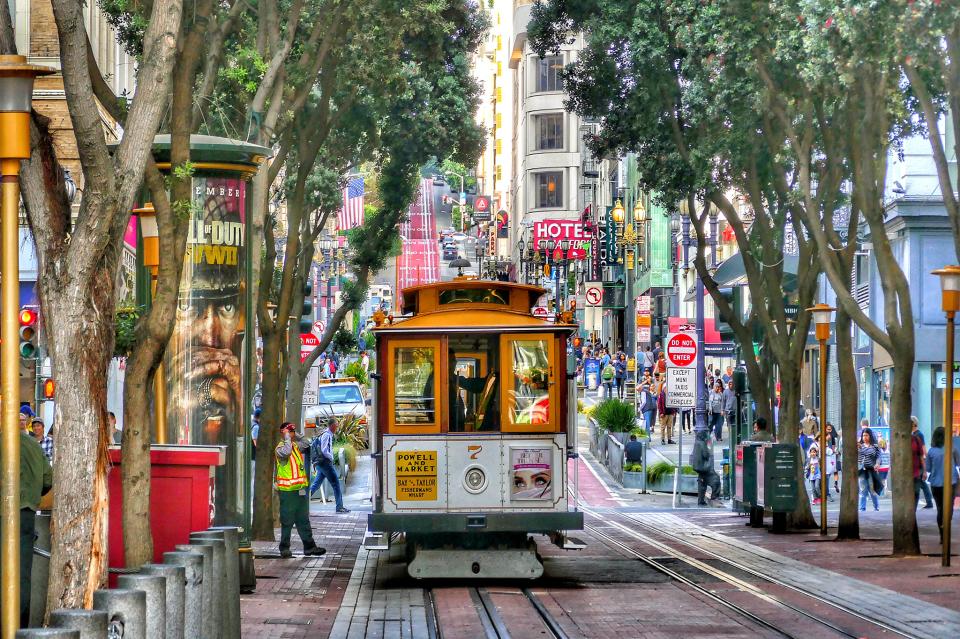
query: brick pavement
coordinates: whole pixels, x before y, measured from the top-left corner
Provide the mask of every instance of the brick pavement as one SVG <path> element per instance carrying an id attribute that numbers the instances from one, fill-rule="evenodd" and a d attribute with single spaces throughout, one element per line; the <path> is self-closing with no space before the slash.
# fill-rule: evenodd
<path id="1" fill-rule="evenodd" d="M 327 549 L 327 554 L 320 557 L 303 557 L 300 541 L 294 530 L 292 548 L 295 556 L 290 559 L 280 559 L 276 543 L 254 542 L 257 588 L 253 594 L 241 596 L 242 636 L 260 639 L 301 639 L 325 637 L 329 634 L 346 589 L 366 526 L 366 513 L 334 514 L 328 508 L 326 513 L 311 515 L 311 522 L 316 542 Z"/>

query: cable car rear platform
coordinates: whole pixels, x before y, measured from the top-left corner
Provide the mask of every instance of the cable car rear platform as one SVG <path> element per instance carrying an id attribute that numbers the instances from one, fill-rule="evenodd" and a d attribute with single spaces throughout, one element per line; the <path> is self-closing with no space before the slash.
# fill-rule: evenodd
<path id="1" fill-rule="evenodd" d="M 574 530 L 582 530 L 584 523 L 583 512 L 499 512 L 461 513 L 373 513 L 368 515 L 368 531 L 375 533 L 457 533 L 500 532 L 549 533 L 557 531 Z"/>

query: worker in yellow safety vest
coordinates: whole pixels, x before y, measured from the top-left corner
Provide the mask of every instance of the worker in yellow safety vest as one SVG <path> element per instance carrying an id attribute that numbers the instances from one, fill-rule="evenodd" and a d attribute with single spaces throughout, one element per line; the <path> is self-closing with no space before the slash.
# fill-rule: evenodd
<path id="1" fill-rule="evenodd" d="M 308 464 L 304 461 L 309 455 L 309 442 L 296 432 L 295 424 L 285 422 L 280 426 L 282 439 L 275 449 L 276 462 L 275 485 L 279 494 L 279 505 L 281 529 L 281 537 L 279 546 L 280 556 L 286 559 L 293 556 L 289 546 L 293 526 L 296 525 L 298 533 L 303 543 L 304 555 L 323 555 L 327 551 L 314 543 L 309 516 L 309 499 L 307 493 L 309 481 L 306 471 Z"/>

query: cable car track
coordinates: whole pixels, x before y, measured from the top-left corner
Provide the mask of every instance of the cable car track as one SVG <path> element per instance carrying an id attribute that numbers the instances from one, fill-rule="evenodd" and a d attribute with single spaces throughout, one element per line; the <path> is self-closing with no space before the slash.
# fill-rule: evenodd
<path id="1" fill-rule="evenodd" d="M 650 546 L 702 572 L 752 595 L 774 606 L 794 612 L 843 636 L 858 639 L 862 634 L 852 632 L 826 620 L 818 615 L 763 591 L 755 585 L 708 564 L 612 519 L 613 513 L 602 513 L 583 507 L 584 511 L 637 541 Z M 672 542 L 685 545 L 726 564 L 733 568 L 794 592 L 821 604 L 829 606 L 847 615 L 891 633 L 904 637 L 912 637 L 908 633 L 871 618 L 857 611 L 773 577 L 681 539 L 671 538 Z M 662 565 L 654 559 L 632 548 L 593 525 L 588 525 L 584 528 L 601 539 L 633 556 L 661 572 L 677 579 L 713 600 L 746 616 L 757 623 L 788 637 L 794 636 L 742 607 L 724 600 L 702 586 Z M 629 516 L 617 513 L 617 517 L 627 519 L 631 524 L 659 534 L 664 533 L 654 526 Z"/>
<path id="2" fill-rule="evenodd" d="M 531 632 L 541 636 L 557 639 L 567 639 L 567 635 L 558 622 L 533 592 L 527 588 L 490 586 L 492 587 L 471 587 L 461 589 L 467 591 L 486 639 L 510 639 L 516 635 L 530 636 Z M 428 632 L 430 639 L 459 639 L 456 634 L 444 635 L 444 613 L 437 601 L 436 590 L 428 587 L 424 592 L 425 605 L 428 623 Z M 533 628 L 528 626 L 511 632 L 509 619 L 504 617 L 493 598 L 504 596 L 517 597 L 525 619 L 535 618 L 540 622 L 540 626 Z M 444 590 L 462 590 L 449 588 Z"/>

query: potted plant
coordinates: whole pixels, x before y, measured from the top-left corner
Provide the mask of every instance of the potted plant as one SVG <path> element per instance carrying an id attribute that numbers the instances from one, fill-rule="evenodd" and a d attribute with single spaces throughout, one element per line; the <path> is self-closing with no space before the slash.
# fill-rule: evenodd
<path id="1" fill-rule="evenodd" d="M 637 426 L 633 405 L 616 399 L 607 399 L 596 405 L 593 416 L 601 427 L 610 433 L 621 443 L 625 443 L 628 439 L 630 434 Z"/>
<path id="2" fill-rule="evenodd" d="M 644 488 L 643 468 L 643 464 L 639 462 L 625 462 L 624 465 L 623 479 L 622 484 L 624 488 L 630 488 L 639 489 Z"/>

